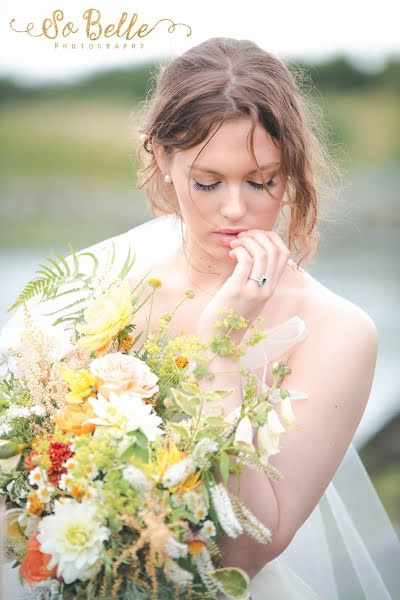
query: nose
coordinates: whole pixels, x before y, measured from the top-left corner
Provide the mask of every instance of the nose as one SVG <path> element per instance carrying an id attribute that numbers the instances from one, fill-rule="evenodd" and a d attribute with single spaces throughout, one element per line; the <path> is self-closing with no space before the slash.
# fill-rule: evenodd
<path id="1" fill-rule="evenodd" d="M 235 223 L 243 221 L 243 218 L 246 214 L 247 210 L 247 206 L 240 192 L 239 185 L 238 188 L 229 190 L 226 198 L 222 205 L 221 210 L 221 214 L 225 217 L 227 222 Z"/>

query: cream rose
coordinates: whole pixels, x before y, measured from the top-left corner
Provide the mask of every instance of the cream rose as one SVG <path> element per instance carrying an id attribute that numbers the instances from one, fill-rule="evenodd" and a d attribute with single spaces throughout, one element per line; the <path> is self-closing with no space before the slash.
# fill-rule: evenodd
<path id="1" fill-rule="evenodd" d="M 129 391 L 143 398 L 149 398 L 158 392 L 159 388 L 157 384 L 158 378 L 150 369 L 146 363 L 138 358 L 117 352 L 108 354 L 96 359 L 91 362 L 90 369 L 91 373 L 95 376 L 97 389 L 100 394 L 107 399 L 109 399 L 111 391 L 120 396 L 124 391 Z"/>

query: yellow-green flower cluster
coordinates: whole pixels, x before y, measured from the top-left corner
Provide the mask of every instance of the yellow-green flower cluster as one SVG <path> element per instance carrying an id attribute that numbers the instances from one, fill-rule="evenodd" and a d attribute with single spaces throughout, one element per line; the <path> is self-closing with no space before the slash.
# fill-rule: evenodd
<path id="1" fill-rule="evenodd" d="M 161 357 L 156 360 L 149 358 L 148 362 L 152 371 L 156 373 L 160 380 L 168 380 L 169 385 L 175 385 L 185 377 L 185 379 L 190 379 L 190 365 L 199 365 L 207 363 L 204 353 L 205 344 L 199 340 L 198 336 L 194 335 L 181 335 L 167 341 Z M 186 357 L 185 365 L 189 367 L 189 373 L 187 369 L 184 376 L 183 371 L 176 362 L 177 357 Z"/>
<path id="2" fill-rule="evenodd" d="M 116 449 L 117 445 L 116 441 L 110 432 L 105 429 L 101 431 L 101 435 L 80 435 L 74 442 L 74 447 L 76 468 L 81 467 L 83 473 L 88 465 L 93 464 L 99 469 L 110 469 L 118 458 Z"/>

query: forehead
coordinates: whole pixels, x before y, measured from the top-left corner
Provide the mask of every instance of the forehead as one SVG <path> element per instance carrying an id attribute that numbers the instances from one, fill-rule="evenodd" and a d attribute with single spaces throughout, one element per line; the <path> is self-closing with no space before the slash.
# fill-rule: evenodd
<path id="1" fill-rule="evenodd" d="M 193 168 L 204 167 L 214 170 L 219 173 L 227 173 L 238 169 L 251 172 L 256 166 L 250 154 L 250 139 L 247 139 L 250 134 L 252 124 L 249 118 L 240 118 L 232 120 L 225 121 L 218 130 L 214 128 L 203 142 L 191 148 L 178 153 L 176 157 L 179 161 L 181 167 L 188 171 L 193 163 Z M 281 159 L 279 147 L 262 125 L 257 123 L 254 133 L 254 154 L 259 165 L 270 164 L 274 167 Z M 199 158 L 195 158 L 200 151 Z"/>

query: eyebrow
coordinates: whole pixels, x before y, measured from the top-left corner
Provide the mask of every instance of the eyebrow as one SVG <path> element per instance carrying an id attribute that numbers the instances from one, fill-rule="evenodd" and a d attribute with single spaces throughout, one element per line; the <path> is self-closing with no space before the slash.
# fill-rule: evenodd
<path id="1" fill-rule="evenodd" d="M 215 175 L 222 176 L 222 174 L 217 171 L 214 170 L 206 167 L 197 166 L 193 166 L 193 170 L 200 171 L 207 173 L 210 173 Z M 281 162 L 277 161 L 265 164 L 261 166 L 260 167 L 260 171 L 265 170 L 273 166 L 277 166 Z M 246 174 L 248 175 L 252 175 L 259 172 L 256 169 Z M 187 165 L 187 170 L 190 170 L 191 165 Z"/>

